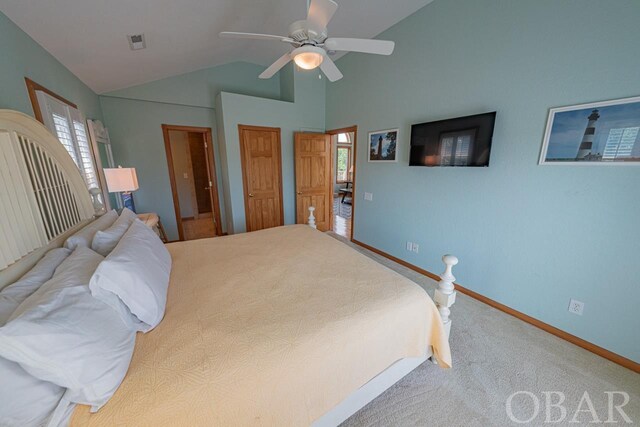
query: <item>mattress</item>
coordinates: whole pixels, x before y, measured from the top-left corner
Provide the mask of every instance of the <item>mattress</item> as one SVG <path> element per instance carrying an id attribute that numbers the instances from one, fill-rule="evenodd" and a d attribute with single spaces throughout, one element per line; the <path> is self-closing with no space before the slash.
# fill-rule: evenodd
<path id="1" fill-rule="evenodd" d="M 125 425 L 148 426 L 294 426 L 309 425 L 379 373 L 402 358 L 424 356 L 429 345 L 443 368 L 451 365 L 450 351 L 437 309 L 425 291 L 416 284 L 332 238 L 305 225 L 294 225 L 231 236 L 167 244 L 173 263 L 165 318 L 155 330 L 138 336 L 132 361 L 127 376 L 111 400 L 99 412 L 91 414 L 87 406 L 77 406 L 71 421 L 72 426 L 102 426 Z"/>

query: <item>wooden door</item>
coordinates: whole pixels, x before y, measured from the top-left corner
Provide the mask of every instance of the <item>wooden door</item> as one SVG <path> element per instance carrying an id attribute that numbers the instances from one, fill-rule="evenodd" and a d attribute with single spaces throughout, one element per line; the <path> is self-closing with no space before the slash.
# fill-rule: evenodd
<path id="1" fill-rule="evenodd" d="M 326 232 L 332 228 L 332 200 L 333 194 L 332 181 L 332 153 L 330 135 L 313 133 L 295 133 L 295 154 L 296 200 L 296 222 L 302 224 L 307 223 L 309 214 L 308 207 L 314 205 L 317 229 Z"/>
<path id="2" fill-rule="evenodd" d="M 284 224 L 282 193 L 281 151 L 280 128 L 259 127 L 239 125 L 239 130 L 244 192 L 246 223 L 247 231 L 252 231 L 279 226 Z"/>
<path id="3" fill-rule="evenodd" d="M 189 158 L 191 162 L 192 179 L 194 188 L 194 200 L 195 204 L 194 215 L 195 219 L 211 217 L 213 210 L 211 191 L 211 186 L 210 171 L 207 152 L 207 145 L 204 134 L 200 133 L 188 132 L 188 138 Z"/>

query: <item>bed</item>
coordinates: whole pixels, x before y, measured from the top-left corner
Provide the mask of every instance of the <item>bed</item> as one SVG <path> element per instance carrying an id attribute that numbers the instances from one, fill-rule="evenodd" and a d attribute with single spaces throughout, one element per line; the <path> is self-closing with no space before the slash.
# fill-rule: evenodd
<path id="1" fill-rule="evenodd" d="M 445 257 L 446 269 L 435 296 L 438 307 L 421 287 L 329 236 L 314 229 L 313 208 L 308 225 L 292 225 L 238 235 L 167 244 L 172 263 L 164 320 L 151 332 L 137 335 L 133 356 L 126 377 L 109 402 L 94 414 L 88 406 L 77 405 L 68 423 L 73 426 L 141 425 L 337 425 L 430 357 L 444 368 L 452 366 L 448 340 L 450 324 L 449 308 L 455 300 L 451 267 L 458 261 L 452 256 Z M 56 152 L 58 167 L 75 180 L 71 193 L 84 210 L 66 230 L 48 234 L 0 273 L 0 286 L 28 269 L 46 249 L 58 245 L 65 235 L 90 220 L 89 208 L 100 209 L 76 181 L 74 165 Z M 60 144 L 53 136 L 42 133 L 41 124 L 19 113 L 0 110 L 0 147 L 15 144 L 26 138 L 46 152 Z M 49 207 L 29 199 L 33 217 Z M 34 191 L 25 179 L 26 194 Z M 16 235 L 16 248 L 21 239 Z"/>

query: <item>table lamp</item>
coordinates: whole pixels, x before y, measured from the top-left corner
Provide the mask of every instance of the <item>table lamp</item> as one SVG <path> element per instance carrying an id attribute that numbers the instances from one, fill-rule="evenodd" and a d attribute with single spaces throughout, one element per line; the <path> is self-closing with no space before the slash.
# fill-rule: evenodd
<path id="1" fill-rule="evenodd" d="M 132 192 L 138 190 L 139 187 L 135 168 L 123 168 L 120 166 L 117 168 L 104 168 L 104 173 L 108 190 L 111 193 L 120 191 L 123 204 L 123 206 L 135 212 L 135 207 Z"/>

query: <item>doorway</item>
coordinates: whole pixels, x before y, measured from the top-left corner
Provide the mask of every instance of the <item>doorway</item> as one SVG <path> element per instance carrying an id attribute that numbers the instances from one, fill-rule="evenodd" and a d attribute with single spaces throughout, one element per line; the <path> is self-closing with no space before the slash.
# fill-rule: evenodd
<path id="1" fill-rule="evenodd" d="M 177 226 L 180 240 L 191 240 L 214 237 L 222 235 L 212 140 L 212 133 L 210 128 L 192 127 L 162 124 L 162 125 Z"/>
<path id="2" fill-rule="evenodd" d="M 333 199 L 333 218 L 331 230 L 340 235 L 350 240 L 353 240 L 353 227 L 355 204 L 355 193 L 357 130 L 357 126 L 350 127 L 327 131 L 331 137 L 331 141 L 334 161 L 332 171 Z"/>
<path id="3" fill-rule="evenodd" d="M 280 128 L 276 128 L 238 125 L 239 133 L 245 209 L 246 227 L 247 232 L 284 225 L 282 185 L 281 145 Z"/>

